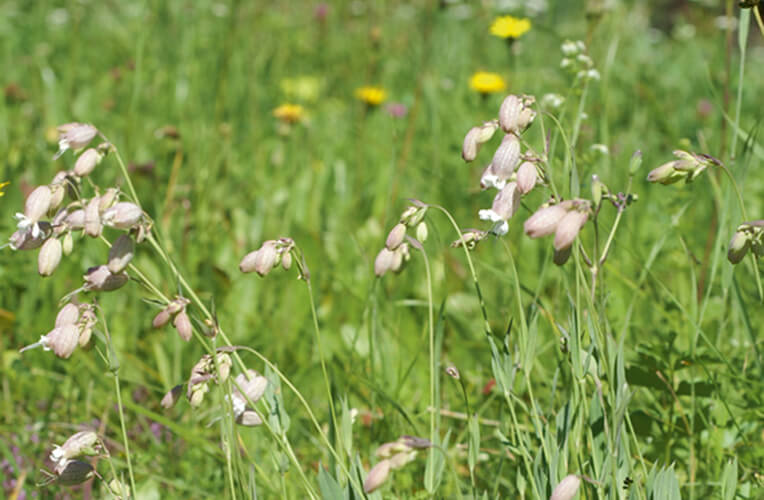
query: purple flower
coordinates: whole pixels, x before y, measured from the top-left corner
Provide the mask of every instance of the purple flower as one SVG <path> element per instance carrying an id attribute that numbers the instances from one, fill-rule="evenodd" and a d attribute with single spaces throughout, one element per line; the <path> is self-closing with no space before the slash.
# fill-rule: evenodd
<path id="1" fill-rule="evenodd" d="M 408 112 L 408 108 L 405 104 L 397 102 L 390 102 L 384 107 L 389 115 L 394 118 L 402 118 L 406 116 Z"/>

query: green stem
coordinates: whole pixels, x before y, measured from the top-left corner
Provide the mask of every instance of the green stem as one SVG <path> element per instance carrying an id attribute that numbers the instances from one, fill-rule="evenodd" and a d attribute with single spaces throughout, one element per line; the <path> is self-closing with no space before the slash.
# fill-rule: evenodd
<path id="1" fill-rule="evenodd" d="M 436 441 L 436 413 L 439 414 L 440 409 L 436 402 L 435 379 L 437 371 L 435 356 L 434 335 L 434 317 L 433 304 L 432 281 L 429 259 L 426 252 L 420 244 L 418 247 L 424 259 L 427 285 L 428 301 L 428 321 L 429 325 L 428 332 L 429 341 L 430 389 L 430 406 L 432 410 L 430 413 L 430 441 L 433 443 L 440 441 Z"/>
<path id="2" fill-rule="evenodd" d="M 485 302 L 480 287 L 477 276 L 466 242 L 463 237 L 461 230 L 456 222 L 448 211 L 444 208 L 438 205 L 427 205 L 430 207 L 434 208 L 443 212 L 451 223 L 458 235 L 461 245 L 464 250 L 465 255 L 475 287 L 484 321 L 484 327 L 486 335 L 491 336 L 492 332 L 489 321 Z"/>
<path id="3" fill-rule="evenodd" d="M 120 388 L 119 378 L 117 373 L 118 369 L 112 372 L 114 380 L 116 395 L 122 435 L 125 452 L 128 471 L 132 494 L 134 496 L 136 492 L 136 488 L 132 466 L 131 460 L 131 456 L 129 448 L 129 442 L 127 434 Z"/>
<path id="4" fill-rule="evenodd" d="M 309 299 L 313 323 L 322 371 L 327 393 L 330 409 L 332 421 L 340 448 L 344 450 L 340 432 L 338 428 L 338 423 L 329 379 L 326 367 L 325 359 L 323 351 L 321 336 L 313 294 L 311 279 L 306 277 L 305 281 L 308 289 Z"/>

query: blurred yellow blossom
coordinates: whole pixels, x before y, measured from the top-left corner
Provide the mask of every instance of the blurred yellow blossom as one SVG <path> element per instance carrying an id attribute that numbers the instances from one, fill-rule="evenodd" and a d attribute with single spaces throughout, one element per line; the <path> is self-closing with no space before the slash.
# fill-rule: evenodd
<path id="1" fill-rule="evenodd" d="M 482 94 L 487 94 L 501 92 L 506 88 L 506 82 L 499 74 L 488 72 L 479 71 L 479 72 L 474 73 L 470 79 L 469 84 L 472 89 Z"/>
<path id="2" fill-rule="evenodd" d="M 281 89 L 287 98 L 304 102 L 315 102 L 318 98 L 320 94 L 322 86 L 322 82 L 317 77 L 309 76 L 299 76 L 292 78 L 286 78 L 280 82 Z"/>
<path id="3" fill-rule="evenodd" d="M 305 110 L 301 105 L 286 103 L 279 106 L 273 110 L 273 116 L 285 123 L 294 123 L 301 122 L 305 117 Z"/>
<path id="4" fill-rule="evenodd" d="M 492 34 L 498 37 L 508 39 L 517 39 L 523 35 L 531 29 L 531 21 L 527 18 L 516 18 L 512 16 L 500 16 L 494 20 L 490 28 Z"/>
<path id="5" fill-rule="evenodd" d="M 5 193 L 4 188 L 10 184 L 9 180 L 4 182 L 0 182 L 0 197 L 4 196 Z"/>
<path id="6" fill-rule="evenodd" d="M 383 102 L 386 98 L 387 93 L 382 87 L 364 86 L 355 90 L 355 97 L 370 106 L 377 106 Z"/>

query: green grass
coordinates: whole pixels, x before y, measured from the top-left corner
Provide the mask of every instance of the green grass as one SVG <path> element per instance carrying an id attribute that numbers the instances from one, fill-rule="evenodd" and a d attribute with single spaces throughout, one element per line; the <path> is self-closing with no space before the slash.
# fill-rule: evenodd
<path id="1" fill-rule="evenodd" d="M 269 426 L 238 427 L 222 412 L 232 385 L 214 386 L 198 409 L 184 398 L 170 411 L 158 405 L 165 391 L 182 382 L 212 342 L 199 336 L 184 344 L 170 327 L 151 329 L 159 298 L 134 281 L 116 292 L 80 295 L 82 301 L 95 297 L 110 334 L 138 498 L 295 498 L 351 496 L 374 464 L 376 447 L 406 434 L 431 438 L 431 381 L 435 389 L 437 448 L 422 451 L 368 498 L 546 498 L 566 474 L 584 474 L 578 499 L 760 498 L 763 489 L 762 313 L 756 277 L 763 267 L 749 257 L 734 267 L 725 258 L 730 236 L 744 219 L 730 179 L 711 168 L 690 184 L 654 185 L 644 180 L 649 170 L 671 159 L 674 148 L 711 154 L 724 162 L 738 183 L 749 220 L 764 215 L 760 97 L 764 89 L 762 33 L 752 23 L 741 81 L 737 31 L 730 33 L 730 50 L 714 20 L 737 2 L 620 2 L 601 16 L 587 17 L 583 1 L 557 2 L 533 20 L 533 29 L 511 47 L 487 32 L 496 12 L 478 2 L 440 7 L 438 2 L 335 2 L 325 22 L 314 19 L 314 2 L 92 2 L 0 1 L 0 62 L 6 95 L 0 104 L 0 181 L 12 181 L 1 201 L 0 233 L 10 236 L 27 191 L 75 163 L 71 152 L 52 163 L 57 144 L 51 128 L 74 120 L 93 123 L 112 141 L 128 164 L 154 166 L 129 172 L 131 181 L 162 245 L 205 307 L 214 313 L 244 364 L 268 376 L 270 389 L 257 405 Z M 106 496 L 114 473 L 104 457 L 96 464 L 102 479 L 75 487 L 40 485 L 51 449 L 83 426 L 95 427 L 107 445 L 118 477 L 130 483 L 114 383 L 101 323 L 97 340 L 65 361 L 41 350 L 17 352 L 52 329 L 60 298 L 77 287 L 86 268 L 103 263 L 108 249 L 98 240 L 75 238 L 74 251 L 49 279 L 37 276 L 37 252 L 0 251 L 0 458 L 7 481 L 18 478 L 27 497 Z M 466 130 L 494 117 L 506 92 L 482 98 L 467 87 L 476 70 L 496 71 L 508 79 L 507 93 L 566 96 L 559 129 L 550 116 L 539 116 L 522 138 L 539 153 L 550 134 L 549 172 L 562 196 L 588 197 L 594 172 L 613 192 L 626 191 L 632 154 L 641 149 L 643 162 L 630 187 L 639 200 L 625 209 L 591 299 L 591 274 L 578 250 L 563 268 L 553 265 L 551 238 L 527 239 L 521 225 L 550 194 L 539 187 L 525 198 L 505 237 L 483 240 L 471 254 L 447 246 L 459 236 L 443 212 L 428 209 L 429 238 L 400 274 L 374 277 L 373 260 L 411 197 L 447 209 L 461 228 L 487 228 L 476 213 L 490 205 L 494 193 L 479 191 L 480 173 L 500 141 L 498 132 L 471 165 L 459 158 Z M 310 271 L 309 288 L 294 268 L 260 277 L 238 272 L 238 261 L 265 240 L 293 237 Z M 575 126 L 582 91 L 559 66 L 561 42 L 583 39 L 602 79 L 588 84 L 582 106 L 588 117 Z M 289 100 L 281 82 L 305 75 L 317 79 L 318 99 L 302 101 L 309 119 L 285 133 L 271 111 Z M 134 265 L 168 297 L 190 294 L 150 243 L 139 244 Z M 380 85 L 409 111 L 402 119 L 365 106 L 353 97 L 357 86 Z M 90 176 L 95 185 L 131 191 L 112 154 Z M 606 202 L 597 220 L 601 250 L 617 212 Z M 595 244 L 591 220 L 578 238 L 589 253 Z M 180 139 L 158 138 L 157 129 L 176 126 Z M 188 310 L 198 322 L 206 316 L 196 301 Z M 320 361 L 325 359 L 336 426 Z M 484 299 L 484 312 L 473 284 L 472 264 Z M 591 151 L 595 142 L 609 146 L 608 156 Z M 444 373 L 451 364 L 460 370 L 459 382 Z M 284 374 L 281 381 L 253 349 Z M 13 485 L 3 483 L 4 496 L 13 498 Z M 313 325 L 312 296 L 321 340 Z M 578 142 L 567 149 L 562 134 Z"/>

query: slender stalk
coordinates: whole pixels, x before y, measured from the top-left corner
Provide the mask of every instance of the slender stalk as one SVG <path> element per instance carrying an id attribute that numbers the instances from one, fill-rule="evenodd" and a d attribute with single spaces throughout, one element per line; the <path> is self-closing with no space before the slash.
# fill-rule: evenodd
<path id="1" fill-rule="evenodd" d="M 112 372 L 115 385 L 115 389 L 117 400 L 118 410 L 121 428 L 123 443 L 125 450 L 126 459 L 128 470 L 128 474 L 130 482 L 132 494 L 135 496 L 136 488 L 131 460 L 131 456 L 129 448 L 129 440 L 127 435 L 126 426 L 123 409 L 119 379 L 117 372 L 118 368 Z"/>
<path id="2" fill-rule="evenodd" d="M 332 421 L 336 434 L 337 440 L 341 449 L 344 450 L 341 435 L 338 428 L 338 422 L 329 379 L 326 367 L 322 344 L 321 335 L 313 294 L 311 281 L 308 276 L 305 280 L 307 286 L 314 330 L 319 354 L 320 361 L 331 414 Z"/>
<path id="3" fill-rule="evenodd" d="M 461 230 L 456 222 L 448 211 L 440 205 L 427 205 L 442 212 L 443 212 L 451 223 L 458 235 L 461 245 L 464 250 L 465 255 L 475 287 L 484 321 L 484 327 L 486 335 L 491 336 L 492 332 L 489 321 L 486 307 L 477 276 L 466 242 L 463 237 Z"/>
<path id="4" fill-rule="evenodd" d="M 430 411 L 430 442 L 436 443 L 436 414 L 439 410 L 439 405 L 436 406 L 436 402 L 435 379 L 437 371 L 435 356 L 434 337 L 434 315 L 433 304 L 432 281 L 429 259 L 426 252 L 422 246 L 417 242 L 416 246 L 420 251 L 424 260 L 427 286 L 428 300 L 428 317 L 429 357 L 430 375 L 429 379 L 430 389 L 430 406 L 434 411 Z"/>

